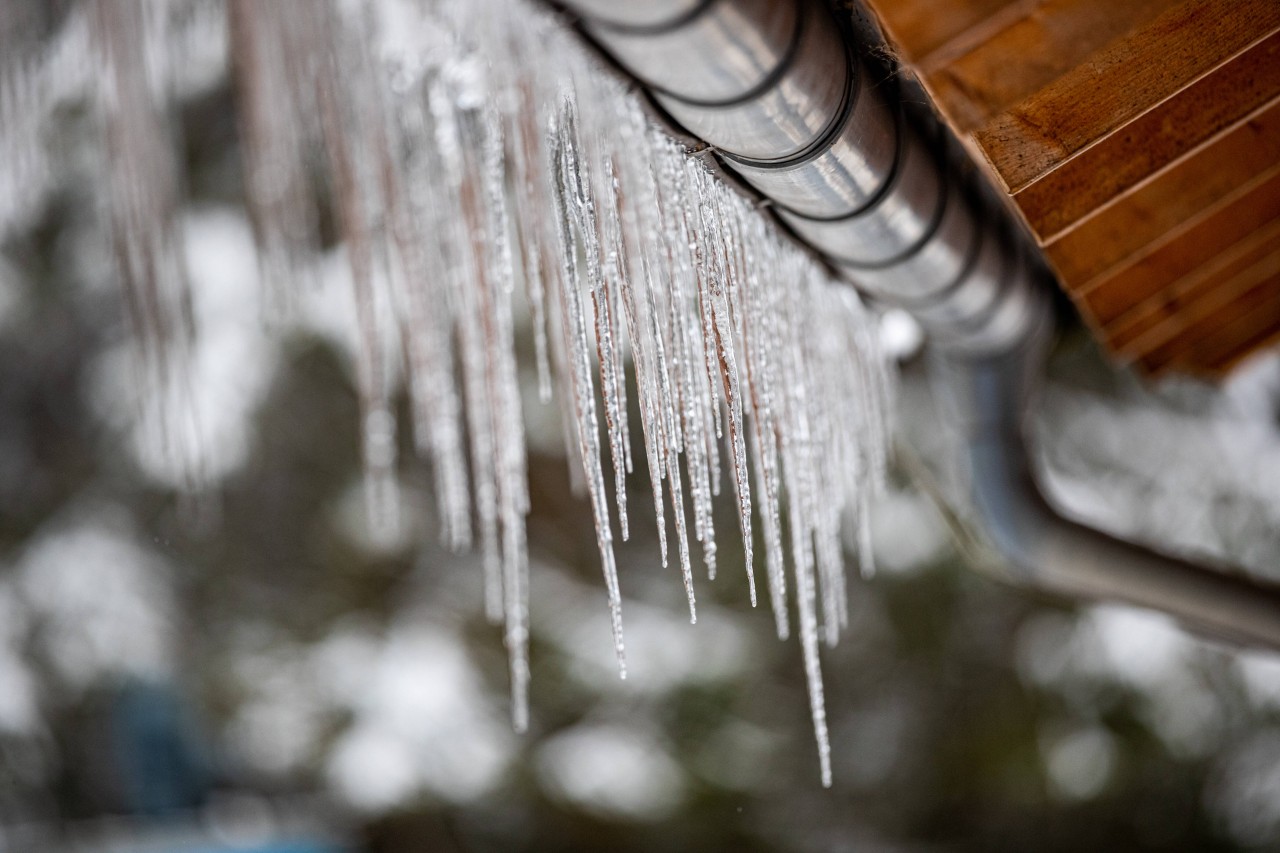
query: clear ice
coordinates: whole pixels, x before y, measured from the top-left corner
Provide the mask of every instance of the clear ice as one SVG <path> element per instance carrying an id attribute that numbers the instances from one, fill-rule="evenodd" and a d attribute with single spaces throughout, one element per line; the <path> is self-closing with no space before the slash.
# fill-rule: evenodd
<path id="1" fill-rule="evenodd" d="M 396 392 L 406 389 L 412 449 L 431 465 L 441 539 L 451 547 L 480 549 L 486 614 L 501 625 L 509 655 L 514 727 L 528 726 L 528 483 L 512 303 L 519 287 L 529 307 L 539 399 L 560 406 L 572 481 L 592 509 L 620 674 L 626 674 L 614 525 L 628 539 L 627 481 L 634 468 L 627 382 L 630 371 L 664 568 L 674 555 L 695 622 L 694 550 L 714 580 L 717 567 L 716 503 L 727 471 L 752 605 L 757 601 L 755 556 L 759 551 L 777 634 L 790 636 L 794 601 L 823 782 L 832 778 L 818 646 L 835 643 L 849 618 L 841 525 L 854 524 L 864 574 L 871 573 L 867 502 L 885 479 L 891 377 L 859 298 L 781 236 L 755 205 L 718 181 L 701 152 L 689 152 L 654 124 L 626 83 L 611 76 L 546 9 L 521 0 L 257 0 L 122 2 L 95 0 L 72 8 L 56 28 L 0 49 L 0 233 L 23 214 L 11 201 L 47 191 L 56 171 L 36 141 L 53 106 L 78 96 L 92 105 L 108 159 L 106 197 L 118 262 L 147 376 L 166 412 L 182 414 L 183 356 L 192 334 L 185 272 L 175 246 L 180 187 L 171 112 L 190 45 L 225 44 L 222 60 L 236 87 L 248 210 L 257 242 L 267 318 L 287 315 L 304 295 L 318 256 L 322 199 L 329 199 L 349 269 L 367 499 L 372 529 L 391 535 L 399 521 Z M 95 75 L 82 59 L 87 41 L 105 73 Z M 170 435 L 186 434 L 171 421 L 160 425 Z"/>

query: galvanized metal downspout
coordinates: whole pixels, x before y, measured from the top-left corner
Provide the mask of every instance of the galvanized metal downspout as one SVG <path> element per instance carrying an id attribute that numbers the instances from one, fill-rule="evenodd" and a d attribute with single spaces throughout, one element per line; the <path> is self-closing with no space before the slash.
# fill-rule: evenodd
<path id="1" fill-rule="evenodd" d="M 1184 562 L 1112 538 L 1064 519 L 1046 504 L 1034 482 L 1023 437 L 1023 419 L 1053 324 L 1052 293 L 1001 210 L 983 210 L 960 180 L 947 173 L 939 146 L 878 89 L 828 8 L 819 0 L 569 0 L 589 37 L 643 84 L 675 122 L 714 147 L 721 163 L 771 202 L 777 217 L 868 295 L 910 311 L 931 335 L 965 442 L 971 478 L 971 498 L 987 538 L 1024 579 L 1050 590 L 1079 597 L 1116 599 L 1170 613 L 1195 630 L 1247 643 L 1280 649 L 1280 591 L 1233 575 Z"/>
<path id="2" fill-rule="evenodd" d="M 1210 569 L 1121 540 L 1066 519 L 1050 507 L 1038 489 L 1024 437 L 1023 418 L 1038 381 L 1044 341 L 1031 337 L 1010 353 L 963 359 L 941 359 L 937 367 L 952 408 L 948 415 L 963 436 L 970 474 L 971 498 L 991 543 L 1025 580 L 1051 592 L 1076 597 L 1115 600 L 1163 611 L 1201 633 L 1236 643 L 1280 649 L 1280 601 L 1276 589 L 1221 570 Z"/>

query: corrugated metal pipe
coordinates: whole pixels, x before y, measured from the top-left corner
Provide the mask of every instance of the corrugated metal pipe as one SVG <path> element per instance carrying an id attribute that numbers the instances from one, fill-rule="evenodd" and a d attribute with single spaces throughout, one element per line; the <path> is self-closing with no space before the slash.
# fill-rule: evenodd
<path id="1" fill-rule="evenodd" d="M 1196 631 L 1239 642 L 1280 649 L 1280 591 L 1234 574 L 1188 563 L 1110 537 L 1063 518 L 1047 504 L 1035 483 L 1023 437 L 1026 406 L 1041 374 L 1046 343 L 1053 332 L 1053 291 L 1005 210 L 984 204 L 948 167 L 938 131 L 923 130 L 871 77 L 860 50 L 821 0 L 567 0 L 588 38 L 642 84 L 675 124 L 713 147 L 721 165 L 769 202 L 779 220 L 867 295 L 911 312 L 930 335 L 966 450 L 972 503 L 982 534 L 1023 580 L 1051 591 L 1083 598 L 1118 600 L 1168 613 Z"/>

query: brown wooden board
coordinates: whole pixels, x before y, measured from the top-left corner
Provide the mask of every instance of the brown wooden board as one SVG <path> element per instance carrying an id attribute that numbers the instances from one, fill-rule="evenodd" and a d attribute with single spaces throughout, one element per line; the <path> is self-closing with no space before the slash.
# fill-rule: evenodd
<path id="1" fill-rule="evenodd" d="M 1184 368 L 1187 372 L 1206 375 L 1210 378 L 1217 378 L 1228 373 L 1241 364 L 1262 353 L 1261 351 L 1272 348 L 1280 344 L 1280 325 L 1266 330 L 1253 337 L 1237 340 L 1232 350 L 1222 357 L 1206 364 L 1190 362 Z"/>
<path id="2" fill-rule="evenodd" d="M 1095 52 L 1175 5 L 1178 0 L 1049 0 L 1025 9 L 1023 14 L 962 55 L 955 57 L 933 56 L 921 63 L 932 90 L 959 130 L 975 130 L 1074 69 Z"/>
<path id="3" fill-rule="evenodd" d="M 1027 5 L 1025 0 L 954 0 L 941 4 L 935 0 L 895 0 L 877 5 L 885 29 L 903 58 L 908 61 L 919 61 L 976 27 L 981 26 L 1008 6 Z"/>
<path id="4" fill-rule="evenodd" d="M 1280 325 L 1280 276 L 1272 276 L 1258 282 L 1173 339 L 1143 355 L 1141 365 L 1150 373 L 1157 374 L 1174 368 L 1197 364 L 1210 364 L 1235 351 L 1237 341 L 1268 332 Z"/>
<path id="5" fill-rule="evenodd" d="M 1234 61 L 1224 64 L 1112 134 L 1105 137 L 1019 191 L 1014 198 L 1032 228 L 1046 242 L 1117 195 L 1157 173 L 1200 144 L 1280 93 L 1280 33 L 1273 34 L 1249 49 Z"/>
<path id="6" fill-rule="evenodd" d="M 1172 368 L 1211 375 L 1246 358 L 1252 347 L 1280 339 L 1280 328 L 1265 329 L 1269 308 L 1257 289 L 1271 278 L 1269 242 L 1280 238 L 1280 0 L 865 0 L 954 133 L 1023 217 L 1087 324 L 1118 356 L 1155 372 Z M 1252 312 L 1232 307 L 1237 300 L 1255 307 Z"/>
<path id="7" fill-rule="evenodd" d="M 1234 264 L 1231 269 L 1213 278 L 1211 286 L 1185 292 L 1178 312 L 1141 334 L 1130 339 L 1126 347 L 1118 348 L 1118 352 L 1141 356 L 1149 355 L 1204 322 L 1222 308 L 1240 299 L 1260 284 L 1280 275 L 1280 250 L 1272 247 L 1273 251 L 1249 264 L 1236 269 Z"/>
<path id="8" fill-rule="evenodd" d="M 1124 38 L 1117 40 L 1050 84 L 998 116 L 974 135 L 1009 190 L 1016 192 L 1081 149 L 1135 117 L 1280 28 L 1280 2 L 1274 0 L 1187 0 Z"/>
<path id="9" fill-rule="evenodd" d="M 1280 216 L 1280 163 L 1235 193 L 1169 232 L 1146 249 L 1126 267 L 1113 270 L 1084 287 L 1071 290 L 1078 304 L 1087 311 L 1100 327 L 1106 327 L 1131 308 L 1167 288 L 1183 276 L 1227 250 L 1259 228 Z"/>
<path id="10" fill-rule="evenodd" d="M 1165 340 L 1179 329 L 1198 319 L 1203 312 L 1210 296 L 1225 291 L 1224 282 L 1245 280 L 1250 275 L 1264 276 L 1280 270 L 1280 219 L 1255 232 L 1177 281 L 1120 315 L 1103 330 L 1106 341 L 1120 356 L 1140 355 L 1155 340 Z"/>
<path id="11" fill-rule="evenodd" d="M 1146 182 L 1109 201 L 1045 247 L 1048 255 L 1065 281 L 1084 283 L 1093 279 L 1255 178 L 1272 164 L 1280 161 L 1280 102 L 1279 98 Z"/>

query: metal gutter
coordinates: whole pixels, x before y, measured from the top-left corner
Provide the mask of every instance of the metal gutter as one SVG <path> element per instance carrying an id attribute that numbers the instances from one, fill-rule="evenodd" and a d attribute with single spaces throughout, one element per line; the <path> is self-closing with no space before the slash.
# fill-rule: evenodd
<path id="1" fill-rule="evenodd" d="M 781 223 L 868 296 L 911 312 L 929 334 L 963 439 L 970 477 L 970 499 L 985 537 L 1026 583 L 1068 596 L 1117 600 L 1166 612 L 1197 631 L 1243 643 L 1280 649 L 1280 589 L 1124 542 L 1063 518 L 1043 499 L 1032 472 L 1022 426 L 1028 400 L 1042 373 L 1044 351 L 1053 333 L 1053 287 L 1004 209 L 988 204 L 950 166 L 937 130 L 908 119 L 900 103 L 874 80 L 853 38 L 820 0 L 568 0 L 588 38 L 640 82 L 675 123 L 713 148 L 721 166 L 768 201 Z"/>

